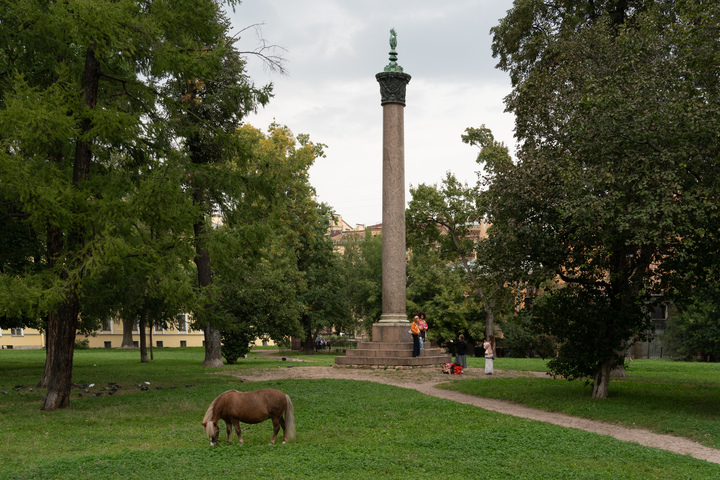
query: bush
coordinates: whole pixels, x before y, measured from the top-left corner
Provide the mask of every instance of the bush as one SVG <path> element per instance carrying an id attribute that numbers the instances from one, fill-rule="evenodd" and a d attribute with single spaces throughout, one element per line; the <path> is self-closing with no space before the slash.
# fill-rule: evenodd
<path id="1" fill-rule="evenodd" d="M 74 344 L 74 349 L 77 350 L 84 350 L 89 349 L 89 340 L 86 339 L 81 341 L 76 341 Z"/>
<path id="2" fill-rule="evenodd" d="M 234 325 L 232 329 L 227 329 L 221 332 L 222 345 L 221 350 L 223 356 L 227 364 L 235 364 L 238 358 L 243 358 L 250 352 L 250 342 L 254 340 L 256 336 L 252 328 L 244 325 Z"/>
<path id="3" fill-rule="evenodd" d="M 331 335 L 323 338 L 330 344 L 330 348 L 347 348 L 356 346 L 355 339 L 348 336 Z"/>
<path id="4" fill-rule="evenodd" d="M 720 296 L 720 292 L 717 287 L 712 287 L 701 292 L 687 304 L 682 306 L 678 313 L 670 317 L 663 338 L 663 342 L 671 352 L 687 360 L 698 357 L 702 360 L 713 361 L 720 359 L 720 317 L 717 310 L 717 300 Z"/>
<path id="5" fill-rule="evenodd" d="M 504 346 L 507 350 L 506 356 L 520 358 L 531 358 L 535 356 L 539 356 L 543 359 L 553 356 L 557 347 L 554 337 L 543 333 L 538 333 L 534 329 L 530 310 L 523 310 L 516 316 L 502 323 L 502 330 L 504 337 Z"/>

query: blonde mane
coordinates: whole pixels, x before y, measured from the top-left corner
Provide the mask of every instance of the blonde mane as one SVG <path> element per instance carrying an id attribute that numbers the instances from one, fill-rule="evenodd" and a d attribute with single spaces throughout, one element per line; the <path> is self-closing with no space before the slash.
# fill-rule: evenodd
<path id="1" fill-rule="evenodd" d="M 221 397 L 227 393 L 232 392 L 236 392 L 236 390 L 228 390 L 213 400 L 206 412 L 204 416 L 202 424 L 205 429 L 206 433 L 208 437 L 212 438 L 214 434 L 214 424 L 213 420 L 214 412 L 214 407 L 216 403 Z"/>

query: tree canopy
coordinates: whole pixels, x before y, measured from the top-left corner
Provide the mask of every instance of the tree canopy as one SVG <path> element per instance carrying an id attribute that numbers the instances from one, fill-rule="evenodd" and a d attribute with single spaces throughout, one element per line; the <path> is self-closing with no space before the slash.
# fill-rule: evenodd
<path id="1" fill-rule="evenodd" d="M 650 2 L 575 2 L 518 0 L 493 31 L 493 54 L 500 59 L 498 67 L 509 72 L 514 89 L 506 99 L 507 109 L 516 115 L 516 133 L 519 143 L 517 164 L 506 164 L 501 172 L 493 171 L 488 192 L 493 242 L 504 247 L 505 264 L 547 289 L 562 287 L 538 281 L 537 272 L 550 272 L 569 288 L 547 299 L 562 300 L 565 323 L 586 317 L 591 305 L 604 305 L 595 317 L 611 335 L 595 334 L 606 340 L 582 375 L 589 376 L 594 369 L 593 397 L 605 397 L 610 369 L 622 362 L 624 347 L 648 325 L 642 307 L 650 294 L 673 282 L 682 260 L 697 259 L 690 250 L 715 238 L 718 154 L 718 90 L 720 58 L 717 53 L 719 6 L 705 2 L 666 1 Z M 574 372 L 558 367 L 555 372 L 572 376 Z M 599 315 L 607 307 L 614 315 Z M 588 305 L 581 299 L 594 298 Z"/>
<path id="2" fill-rule="evenodd" d="M 180 270 L 158 281 L 151 266 L 162 268 L 171 263 L 192 271 L 188 263 L 197 253 L 190 242 L 192 225 L 204 225 L 209 203 L 194 201 L 187 186 L 202 184 L 216 158 L 243 158 L 232 139 L 240 118 L 254 106 L 267 100 L 268 89 L 256 89 L 244 73 L 244 63 L 233 47 L 222 5 L 235 6 L 235 1 L 190 0 L 179 9 L 164 1 L 100 1 L 32 2 L 10 0 L 0 10 L 0 143 L 0 198 L 5 206 L 1 220 L 13 230 L 12 249 L 2 251 L 0 286 L 0 317 L 18 319 L 44 319 L 47 336 L 47 364 L 41 385 L 49 387 L 43 410 L 68 407 L 75 333 L 83 311 L 101 313 L 103 306 L 118 305 L 103 297 L 102 286 L 111 279 L 110 266 L 120 266 L 162 296 L 174 291 L 176 300 L 191 289 L 169 285 L 173 277 L 188 286 Z M 229 184 L 215 184 L 228 193 Z"/>

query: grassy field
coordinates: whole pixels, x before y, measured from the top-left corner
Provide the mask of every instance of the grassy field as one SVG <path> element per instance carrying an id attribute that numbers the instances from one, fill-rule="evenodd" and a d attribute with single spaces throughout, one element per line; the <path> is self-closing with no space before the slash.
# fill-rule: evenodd
<path id="1" fill-rule="evenodd" d="M 658 433 L 665 433 L 685 437 L 714 448 L 720 448 L 720 363 L 677 362 L 670 360 L 637 360 L 629 364 L 625 378 L 611 380 L 609 398 L 605 400 L 594 400 L 590 398 L 591 386 L 581 381 L 570 382 L 563 379 L 541 378 L 498 378 L 490 382 L 475 380 L 456 382 L 445 387 L 474 395 L 513 401 L 531 407 L 633 427 L 642 427 Z M 501 359 L 495 359 L 495 369 L 546 371 L 545 362 L 538 359 Z M 477 368 L 483 368 L 485 360 L 477 359 Z"/>
<path id="2" fill-rule="evenodd" d="M 0 393 L 0 421 L 0 470 L 3 479 L 107 478 L 186 479 L 227 477 L 274 478 L 389 478 L 588 479 L 709 479 L 720 478 L 720 465 L 622 442 L 611 438 L 498 414 L 392 386 L 345 380 L 288 380 L 252 383 L 237 380 L 246 369 L 286 368 L 295 364 L 252 354 L 238 365 L 219 368 L 201 368 L 202 349 L 155 349 L 155 361 L 140 365 L 138 351 L 88 350 L 75 352 L 74 382 L 88 386 L 89 393 L 74 388 L 70 408 L 52 413 L 40 412 L 43 390 L 29 388 L 39 380 L 44 364 L 44 351 L 0 351 Z M 268 387 L 279 388 L 290 395 L 295 405 L 298 439 L 290 444 L 270 446 L 271 425 L 268 421 L 244 431 L 245 447 L 236 443 L 212 448 L 199 423 L 211 400 L 226 389 L 251 390 Z M 329 365 L 333 360 L 332 355 L 316 355 L 302 365 Z M 122 387 L 115 395 L 109 395 L 111 383 Z M 471 366 L 479 368 L 483 359 L 471 359 Z"/>

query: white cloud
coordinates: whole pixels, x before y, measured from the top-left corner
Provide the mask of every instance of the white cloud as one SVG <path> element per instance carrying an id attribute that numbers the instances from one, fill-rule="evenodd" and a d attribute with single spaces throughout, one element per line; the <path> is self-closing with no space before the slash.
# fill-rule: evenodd
<path id="1" fill-rule="evenodd" d="M 327 158 L 318 159 L 309 174 L 320 200 L 329 204 L 350 223 L 372 224 L 381 221 L 382 161 L 382 110 L 378 85 L 374 77 L 388 63 L 389 29 L 394 26 L 398 32 L 399 63 L 413 77 L 407 89 L 405 130 L 406 186 L 439 183 L 449 169 L 462 181 L 475 183 L 477 149 L 461 143 L 460 137 L 466 128 L 484 124 L 513 150 L 513 117 L 505 112 L 502 100 L 511 91 L 507 75 L 494 69 L 495 60 L 491 56 L 489 30 L 512 4 L 511 0 L 438 2 L 434 0 L 359 1 L 343 0 L 245 0 L 232 18 L 238 29 L 253 23 L 265 22 L 262 35 L 270 42 L 285 47 L 290 73 L 288 77 L 273 76 L 264 71 L 257 59 L 251 59 L 248 72 L 257 83 L 275 83 L 275 97 L 265 109 L 246 120 L 262 130 L 273 120 L 290 127 L 294 133 L 308 133 L 314 141 L 327 144 Z"/>

